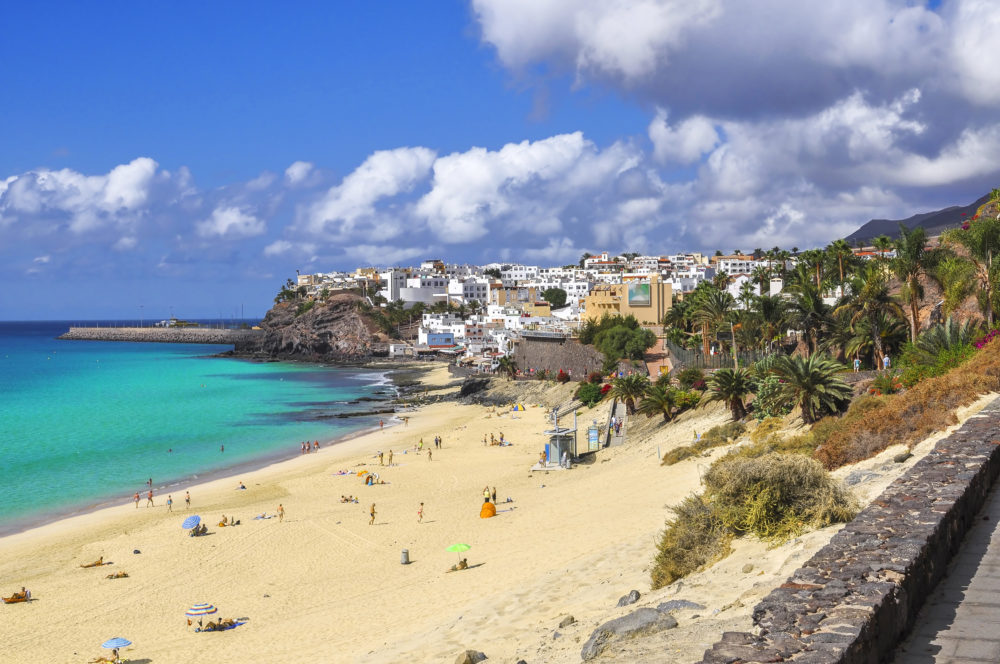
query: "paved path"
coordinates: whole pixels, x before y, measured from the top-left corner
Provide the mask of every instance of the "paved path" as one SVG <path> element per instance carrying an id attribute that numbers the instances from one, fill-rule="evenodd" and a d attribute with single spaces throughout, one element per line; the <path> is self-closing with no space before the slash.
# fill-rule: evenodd
<path id="1" fill-rule="evenodd" d="M 1000 662 L 1000 482 L 997 482 L 956 556 L 950 564 L 946 575 L 926 601 L 912 633 L 896 652 L 894 663 L 899 664 L 975 664 Z"/>

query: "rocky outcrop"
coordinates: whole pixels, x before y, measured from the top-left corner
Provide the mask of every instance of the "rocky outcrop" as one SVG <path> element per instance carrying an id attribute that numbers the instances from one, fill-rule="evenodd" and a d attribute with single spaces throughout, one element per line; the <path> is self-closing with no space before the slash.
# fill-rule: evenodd
<path id="1" fill-rule="evenodd" d="M 299 313 L 301 304 L 294 302 L 277 303 L 266 315 L 260 326 L 262 330 L 260 337 L 250 342 L 236 344 L 235 355 L 280 359 L 294 359 L 319 362 L 350 362 L 363 361 L 371 357 L 379 344 L 384 343 L 373 323 L 359 311 L 358 305 L 363 299 L 356 295 L 344 293 L 332 296 L 326 302 L 318 302 L 306 311 Z"/>

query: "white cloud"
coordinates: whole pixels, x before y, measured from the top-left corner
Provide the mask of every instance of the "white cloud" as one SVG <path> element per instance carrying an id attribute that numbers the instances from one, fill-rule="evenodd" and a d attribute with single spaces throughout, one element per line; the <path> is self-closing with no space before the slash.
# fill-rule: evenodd
<path id="1" fill-rule="evenodd" d="M 252 214 L 247 210 L 234 206 L 221 206 L 213 210 L 209 218 L 196 224 L 197 233 L 203 237 L 247 237 L 263 234 L 266 230 L 266 223 Z"/>
<path id="2" fill-rule="evenodd" d="M 138 239 L 134 236 L 123 236 L 111 247 L 117 251 L 125 251 L 133 249 L 138 245 Z"/>
<path id="3" fill-rule="evenodd" d="M 461 243 L 474 241 L 486 235 L 492 223 L 499 234 L 519 231 L 534 234 L 551 234 L 561 231 L 566 209 L 580 200 L 612 185 L 616 176 L 636 164 L 639 159 L 634 151 L 617 144 L 603 152 L 577 132 L 536 141 L 507 144 L 497 151 L 475 148 L 440 158 L 434 163 L 432 188 L 416 204 L 416 214 L 424 219 L 429 230 L 445 243 Z"/>
<path id="4" fill-rule="evenodd" d="M 953 29 L 951 42 L 947 51 L 957 75 L 958 86 L 967 98 L 978 104 L 994 106 L 1000 104 L 1000 69 L 993 54 L 997 36 L 1000 32 L 1000 5 L 994 0 L 959 0 L 946 8 L 953 11 Z"/>
<path id="5" fill-rule="evenodd" d="M 268 257 L 284 255 L 290 253 L 297 253 L 307 255 L 311 255 L 315 253 L 317 249 L 316 244 L 308 242 L 291 242 L 287 240 L 277 240 L 264 247 L 263 254 Z"/>
<path id="6" fill-rule="evenodd" d="M 45 264 L 50 262 L 51 258 L 49 255 L 43 255 L 34 258 L 32 262 L 39 264 Z"/>
<path id="7" fill-rule="evenodd" d="M 303 182 L 312 172 L 314 168 L 314 163 L 303 161 L 296 161 L 289 166 L 285 171 L 285 176 L 291 185 L 297 185 Z"/>
<path id="8" fill-rule="evenodd" d="M 143 215 L 148 206 L 151 192 L 156 183 L 157 163 L 152 159 L 141 157 L 129 163 L 116 166 L 108 174 L 88 176 L 69 169 L 56 170 L 40 169 L 23 174 L 6 178 L 0 188 L 0 217 L 8 222 L 21 218 L 42 217 L 51 220 L 67 220 L 69 230 L 78 233 L 85 233 L 109 224 L 122 224 L 133 223 Z"/>
<path id="9" fill-rule="evenodd" d="M 390 245 L 366 244 L 360 244 L 346 248 L 346 255 L 350 264 L 354 266 L 371 265 L 384 266 L 401 264 L 406 261 L 433 253 L 433 247 L 402 247 Z"/>
<path id="10" fill-rule="evenodd" d="M 307 208 L 304 212 L 305 223 L 308 230 L 314 233 L 332 232 L 335 236 L 346 237 L 358 230 L 359 222 L 374 215 L 376 203 L 385 198 L 390 198 L 411 190 L 414 186 L 428 176 L 435 156 L 432 150 L 421 147 L 407 147 L 391 150 L 377 151 L 370 156 L 354 171 L 343 179 L 341 184 L 332 188 L 318 201 Z M 370 223 L 367 228 L 375 231 Z"/>
<path id="11" fill-rule="evenodd" d="M 721 4 L 715 0 L 473 0 L 473 8 L 482 28 L 484 40 L 494 45 L 502 62 L 516 70 L 536 60 L 551 58 L 571 62 L 580 71 L 591 70 L 619 75 L 629 80 L 646 76 L 675 49 L 683 45 L 687 29 L 713 20 Z"/>
<path id="12" fill-rule="evenodd" d="M 523 260 L 551 265 L 558 264 L 565 264 L 569 262 L 575 262 L 584 251 L 576 247 L 572 239 L 565 237 L 554 238 L 553 236 L 545 247 L 512 250 L 513 253 Z"/>
<path id="13" fill-rule="evenodd" d="M 659 108 L 656 115 L 648 128 L 649 137 L 654 146 L 654 155 L 659 162 L 671 161 L 686 164 L 694 162 L 716 147 L 720 139 L 712 122 L 703 116 L 694 116 L 683 121 L 675 127 L 670 127 L 667 122 L 667 112 Z"/>

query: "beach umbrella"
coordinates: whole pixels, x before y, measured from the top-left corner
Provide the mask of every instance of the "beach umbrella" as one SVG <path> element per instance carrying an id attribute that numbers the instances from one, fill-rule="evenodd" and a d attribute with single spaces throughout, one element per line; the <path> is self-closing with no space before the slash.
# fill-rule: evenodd
<path id="1" fill-rule="evenodd" d="M 188 530 L 198 526 L 200 522 L 200 516 L 194 515 L 188 517 L 184 520 L 182 524 L 182 528 Z"/>
<path id="2" fill-rule="evenodd" d="M 447 551 L 459 553 L 464 552 L 470 549 L 470 545 L 463 543 L 456 543 L 446 548 Z"/>
<path id="3" fill-rule="evenodd" d="M 196 604 L 190 607 L 185 613 L 188 617 L 196 617 L 216 613 L 217 609 L 214 605 L 206 603 L 199 604 Z"/>
<path id="4" fill-rule="evenodd" d="M 103 643 L 102 648 L 109 649 L 122 648 L 131 645 L 132 642 L 124 638 L 120 637 L 115 637 Z"/>

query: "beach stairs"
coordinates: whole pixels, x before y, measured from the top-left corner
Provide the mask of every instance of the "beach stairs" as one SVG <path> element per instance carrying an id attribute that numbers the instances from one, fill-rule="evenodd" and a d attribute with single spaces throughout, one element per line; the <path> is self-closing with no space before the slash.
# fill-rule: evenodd
<path id="1" fill-rule="evenodd" d="M 626 440 L 629 418 L 626 406 L 623 402 L 616 400 L 609 414 L 609 421 L 607 429 L 612 432 L 609 441 L 609 446 L 623 445 Z M 619 434 L 615 434 L 610 427 L 610 416 L 620 417 L 622 421 Z"/>

